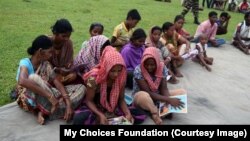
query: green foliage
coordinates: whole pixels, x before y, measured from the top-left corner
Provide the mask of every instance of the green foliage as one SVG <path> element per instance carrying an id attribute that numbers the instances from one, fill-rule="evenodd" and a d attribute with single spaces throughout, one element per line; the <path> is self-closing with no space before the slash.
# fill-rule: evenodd
<path id="1" fill-rule="evenodd" d="M 181 13 L 182 9 L 179 0 L 172 0 L 172 3 L 163 2 L 151 0 L 0 0 L 0 53 L 1 51 L 0 60 L 0 106 L 10 102 L 9 93 L 15 84 L 16 71 L 20 59 L 28 56 L 26 52 L 27 48 L 31 45 L 32 40 L 37 36 L 41 34 L 51 35 L 50 27 L 54 24 L 57 19 L 64 18 L 68 19 L 73 26 L 74 30 L 71 37 L 73 41 L 75 50 L 75 55 L 79 50 L 82 42 L 90 37 L 88 31 L 91 22 L 99 22 L 103 24 L 105 28 L 104 33 L 107 37 L 112 37 L 113 28 L 125 20 L 127 12 L 131 9 L 134 8 L 138 9 L 141 15 L 142 19 L 137 26 L 143 28 L 147 32 L 152 25 L 157 25 L 161 26 L 165 21 L 172 21 L 176 15 Z M 243 20 L 243 15 L 238 13 L 230 13 L 231 17 L 232 17 L 229 26 L 229 31 L 227 35 L 221 37 L 230 40 L 237 23 Z M 193 17 L 192 13 L 188 13 L 186 17 L 186 22 L 185 29 L 194 34 L 196 26 L 193 22 Z M 206 10 L 200 12 L 199 16 L 200 16 L 199 20 L 203 21 L 207 19 L 208 12 L 213 9 L 205 9 Z M 219 13 L 222 11 L 216 11 Z"/>

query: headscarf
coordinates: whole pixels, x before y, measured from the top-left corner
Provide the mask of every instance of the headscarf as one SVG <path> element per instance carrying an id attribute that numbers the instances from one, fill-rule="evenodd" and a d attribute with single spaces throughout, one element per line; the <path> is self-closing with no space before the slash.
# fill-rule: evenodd
<path id="1" fill-rule="evenodd" d="M 142 74 L 148 84 L 151 91 L 156 92 L 158 89 L 160 84 L 163 77 L 163 73 L 164 63 L 160 61 L 159 54 L 158 50 L 154 47 L 149 47 L 147 48 L 146 48 L 143 54 L 143 55 L 140 67 L 141 67 Z M 153 82 L 152 78 L 144 66 L 146 60 L 150 58 L 153 58 L 155 60 L 156 64 L 156 70 L 154 75 L 156 78 Z"/>
<path id="2" fill-rule="evenodd" d="M 81 50 L 77 56 L 74 61 L 74 65 L 77 66 L 82 64 L 86 64 L 84 72 L 88 72 L 90 70 L 96 65 L 99 63 L 100 58 L 101 54 L 101 50 L 104 43 L 109 40 L 106 36 L 102 35 L 99 35 L 91 37 L 89 41 L 88 42 L 86 47 L 81 49 Z"/>
<path id="3" fill-rule="evenodd" d="M 84 81 L 87 81 L 91 76 L 95 76 L 96 78 L 96 84 L 100 85 L 100 102 L 103 107 L 110 112 L 113 112 L 115 109 L 117 105 L 120 93 L 122 88 L 124 87 L 126 78 L 126 69 L 124 61 L 122 57 L 118 51 L 116 51 L 116 49 L 111 46 L 107 46 L 104 50 L 100 60 L 100 63 L 94 68 L 90 71 L 86 73 L 83 77 Z M 108 75 L 110 71 L 115 65 L 122 65 L 122 70 L 119 75 L 116 79 L 112 85 L 112 89 L 110 93 L 109 99 L 109 103 L 107 100 L 107 83 Z"/>

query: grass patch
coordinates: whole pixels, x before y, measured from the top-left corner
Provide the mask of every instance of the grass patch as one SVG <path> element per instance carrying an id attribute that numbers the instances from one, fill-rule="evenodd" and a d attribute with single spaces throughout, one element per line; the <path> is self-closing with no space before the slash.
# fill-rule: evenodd
<path id="1" fill-rule="evenodd" d="M 55 1 L 47 0 L 0 0 L 0 50 L 1 53 L 0 58 L 0 106 L 10 102 L 9 93 L 15 84 L 16 71 L 20 59 L 28 56 L 26 52 L 27 48 L 31 45 L 32 40 L 37 36 L 41 34 L 51 35 L 50 27 L 54 24 L 57 19 L 66 18 L 70 21 L 74 29 L 71 39 L 73 39 L 75 55 L 79 50 L 82 42 L 89 38 L 88 28 L 92 22 L 99 22 L 103 24 L 105 29 L 104 34 L 109 37 L 111 37 L 114 27 L 122 22 L 126 17 L 127 12 L 132 8 L 136 8 L 140 12 L 142 19 L 137 26 L 142 28 L 147 32 L 153 25 L 157 25 L 161 26 L 165 21 L 173 21 L 175 16 L 181 13 L 182 9 L 179 0 L 174 0 L 170 3 L 160 2 L 152 0 L 93 0 L 84 1 L 78 0 L 59 0 Z M 231 18 L 229 25 L 229 30 L 228 34 L 220 37 L 230 40 L 237 24 L 243 20 L 243 14 L 235 13 L 230 12 Z M 190 33 L 194 34 L 197 26 L 193 22 L 193 17 L 192 13 L 188 13 L 186 17 L 186 23 L 185 27 Z M 199 16 L 200 16 L 199 20 L 203 21 L 207 19 L 208 12 L 213 9 L 206 9 L 200 12 Z M 222 11 L 216 11 L 219 13 Z"/>

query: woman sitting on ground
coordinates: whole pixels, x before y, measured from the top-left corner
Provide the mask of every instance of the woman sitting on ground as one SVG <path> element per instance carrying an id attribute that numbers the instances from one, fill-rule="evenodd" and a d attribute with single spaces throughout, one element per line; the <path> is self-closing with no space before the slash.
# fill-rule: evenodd
<path id="1" fill-rule="evenodd" d="M 73 69 L 73 44 L 71 40 L 70 39 L 71 34 L 73 31 L 73 29 L 70 23 L 67 19 L 60 19 L 56 21 L 56 22 L 51 28 L 51 30 L 53 34 L 50 38 L 51 39 L 53 43 L 52 52 L 52 56 L 49 61 L 53 67 L 57 67 L 57 69 Z M 75 72 L 65 73 L 60 73 L 63 71 L 57 71 L 57 76 L 60 81 L 65 85 L 70 84 L 75 81 L 75 80 L 77 76 Z"/>
<path id="2" fill-rule="evenodd" d="M 57 78 L 53 68 L 47 60 L 52 56 L 52 42 L 47 36 L 41 35 L 36 38 L 33 42 L 31 47 L 28 50 L 28 52 L 31 56 L 31 58 L 25 58 L 20 61 L 16 79 L 18 83 L 17 89 L 17 96 L 18 94 L 17 102 L 20 107 L 26 111 L 29 111 L 37 114 L 38 118 L 37 120 L 39 124 L 45 124 L 45 117 L 47 116 L 52 119 L 62 118 L 67 121 L 71 119 L 73 113 L 73 109 L 77 107 L 80 103 L 84 95 L 85 88 L 82 84 L 76 85 L 70 85 L 64 88 L 63 84 Z M 55 87 L 54 89 L 53 84 Z"/>
<path id="3" fill-rule="evenodd" d="M 180 108 L 180 106 L 181 108 L 183 103 L 178 99 L 168 97 L 171 95 L 175 95 L 187 93 L 182 89 L 171 91 L 169 92 L 167 85 L 166 76 L 167 78 L 167 69 L 162 61 L 161 63 L 160 60 L 157 49 L 153 47 L 149 47 L 144 50 L 142 61 L 140 65 L 137 66 L 134 72 L 134 87 L 133 91 L 134 97 L 134 101 L 135 105 L 141 108 L 150 112 L 152 116 L 153 121 L 157 124 L 162 124 L 162 120 L 159 116 L 158 110 L 156 104 L 161 101 L 161 102 L 165 102 L 172 105 L 172 106 Z"/>
<path id="4" fill-rule="evenodd" d="M 132 123 L 139 123 L 143 122 L 146 116 L 145 116 L 144 112 L 139 110 L 132 107 L 128 108 L 124 98 L 126 75 L 126 69 L 124 61 L 122 57 L 118 51 L 114 48 L 108 45 L 104 50 L 100 60 L 100 63 L 94 68 L 83 76 L 83 78 L 87 85 L 87 89 L 85 102 L 75 113 L 73 120 L 73 124 L 101 124 L 108 125 L 108 119 L 119 116 L 123 116 Z"/>

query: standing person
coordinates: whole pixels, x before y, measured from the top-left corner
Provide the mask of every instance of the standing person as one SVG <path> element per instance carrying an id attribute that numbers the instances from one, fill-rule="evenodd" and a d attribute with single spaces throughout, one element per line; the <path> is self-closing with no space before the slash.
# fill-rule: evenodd
<path id="1" fill-rule="evenodd" d="M 121 54 L 125 62 L 127 70 L 127 76 L 126 87 L 130 88 L 131 90 L 133 87 L 133 72 L 136 66 L 140 64 L 144 49 L 145 49 L 145 46 L 146 34 L 143 29 L 139 28 L 133 32 L 133 33 L 130 39 L 130 42 L 124 46 L 122 50 L 121 49 Z"/>
<path id="2" fill-rule="evenodd" d="M 71 40 L 70 39 L 71 34 L 73 31 L 72 25 L 70 23 L 67 19 L 60 19 L 56 21 L 56 22 L 51 28 L 53 34 L 54 35 L 49 38 L 51 39 L 53 43 L 52 52 L 52 56 L 50 60 L 50 64 L 51 63 L 53 67 L 56 67 L 60 69 L 71 69 L 73 65 L 73 45 Z M 66 74 L 62 73 L 58 73 L 58 77 L 59 79 L 64 85 L 72 83 L 76 78 L 76 73 L 72 72 L 73 73 Z"/>
<path id="3" fill-rule="evenodd" d="M 104 50 L 100 60 L 100 63 L 94 68 L 83 76 L 83 78 L 87 85 L 87 89 L 85 102 L 75 113 L 73 120 L 73 124 L 101 124 L 105 125 L 108 124 L 108 118 L 111 118 L 123 115 L 124 117 L 132 123 L 140 123 L 144 121 L 145 117 L 143 111 L 130 107 L 129 109 L 124 99 L 125 86 L 126 76 L 126 69 L 124 61 L 122 57 L 119 52 L 115 50 L 112 46 L 107 46 Z"/>
<path id="4" fill-rule="evenodd" d="M 250 53 L 249 51 L 250 47 L 250 12 L 247 12 L 244 17 L 244 21 L 238 24 L 234 35 L 233 41 L 233 45 L 237 48 L 244 52 L 245 54 L 249 55 Z"/>
<path id="5" fill-rule="evenodd" d="M 207 8 L 210 8 L 211 2 L 211 0 L 203 0 L 202 2 L 202 6 L 205 7 L 205 2 L 207 4 Z"/>
<path id="6" fill-rule="evenodd" d="M 141 17 L 139 13 L 136 9 L 133 9 L 129 11 L 127 15 L 126 21 L 123 22 L 115 27 L 113 33 L 111 40 L 111 45 L 117 48 L 118 51 L 120 51 L 123 46 L 129 42 L 130 37 L 131 37 L 134 30 L 133 29 L 141 19 Z"/>
<path id="7" fill-rule="evenodd" d="M 90 37 L 97 36 L 98 35 L 102 35 L 104 30 L 104 26 L 100 23 L 92 23 L 90 26 L 89 31 Z M 89 40 L 85 41 L 82 43 L 81 49 L 82 48 L 87 47 L 88 46 L 88 42 Z"/>
<path id="8" fill-rule="evenodd" d="M 147 47 L 144 52 L 142 60 L 140 65 L 137 66 L 134 72 L 134 84 L 133 93 L 135 105 L 147 111 L 149 111 L 154 122 L 158 125 L 162 123 L 162 119 L 159 116 L 157 106 L 154 105 L 159 101 L 168 103 L 177 108 L 182 106 L 183 103 L 178 99 L 174 98 L 169 98 L 170 95 L 182 94 L 187 93 L 183 89 L 170 92 L 168 91 L 166 78 L 168 74 L 167 73 L 167 69 L 163 62 L 161 62 L 158 54 L 158 50 L 156 48 L 152 47 Z"/>
<path id="9" fill-rule="evenodd" d="M 199 37 L 201 34 L 205 34 L 208 38 L 208 47 L 214 46 L 212 47 L 218 47 L 222 45 L 223 44 L 225 44 L 225 40 L 223 39 L 216 39 L 216 34 L 218 27 L 217 22 L 216 24 L 217 18 L 217 13 L 214 11 L 210 11 L 208 15 L 209 19 L 201 23 L 197 28 L 196 32 L 194 36 L 194 41 L 197 42 L 199 41 Z"/>
<path id="10" fill-rule="evenodd" d="M 184 18 L 185 16 L 189 11 L 191 8 L 193 13 L 194 19 L 194 23 L 199 25 L 200 23 L 198 19 L 199 17 L 199 0 L 185 0 L 183 5 L 184 7 L 184 8 L 181 14 Z"/>
<path id="11" fill-rule="evenodd" d="M 39 124 L 45 124 L 45 117 L 47 116 L 51 119 L 55 119 L 62 118 L 67 121 L 71 119 L 73 113 L 73 109 L 77 107 L 80 103 L 84 95 L 85 88 L 82 84 L 72 86 L 68 86 L 64 88 L 63 84 L 59 81 L 52 67 L 48 61 L 52 54 L 52 43 L 50 39 L 45 35 L 41 35 L 36 38 L 33 42 L 31 47 L 27 51 L 31 58 L 25 58 L 20 61 L 17 73 L 16 79 L 18 83 L 17 88 L 17 96 L 18 94 L 17 102 L 20 107 L 26 111 L 29 111 L 37 114 L 37 120 Z M 54 84 L 55 88 L 51 86 Z"/>

